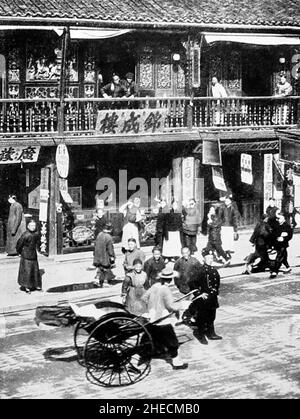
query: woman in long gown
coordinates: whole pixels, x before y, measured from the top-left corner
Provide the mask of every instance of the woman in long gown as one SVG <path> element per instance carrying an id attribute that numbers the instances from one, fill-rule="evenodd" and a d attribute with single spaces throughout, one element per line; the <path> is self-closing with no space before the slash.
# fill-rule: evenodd
<path id="1" fill-rule="evenodd" d="M 31 220 L 27 226 L 27 231 L 22 234 L 18 241 L 16 246 L 18 254 L 21 255 L 19 269 L 18 282 L 21 287 L 21 290 L 24 290 L 27 294 L 34 290 L 41 290 L 42 283 L 41 282 L 41 278 L 37 256 L 37 248 L 39 241 L 39 235 L 37 231 L 37 226 L 35 221 Z"/>

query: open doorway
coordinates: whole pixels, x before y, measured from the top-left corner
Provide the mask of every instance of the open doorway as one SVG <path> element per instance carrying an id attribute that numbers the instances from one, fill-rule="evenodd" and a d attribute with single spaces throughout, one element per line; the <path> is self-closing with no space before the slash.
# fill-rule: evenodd
<path id="1" fill-rule="evenodd" d="M 273 60 L 270 52 L 268 48 L 257 48 L 249 49 L 243 51 L 242 68 L 242 86 L 243 96 L 268 96 L 272 95 L 272 64 Z"/>
<path id="2" fill-rule="evenodd" d="M 133 42 L 125 39 L 115 38 L 117 39 L 111 39 L 99 42 L 97 49 L 96 55 L 96 59 L 99 73 L 101 73 L 103 78 L 103 84 L 109 83 L 112 79 L 112 74 L 118 74 L 122 80 L 125 78 L 126 73 L 131 72 L 135 75 L 136 65 L 136 59 L 134 55 L 134 49 Z"/>

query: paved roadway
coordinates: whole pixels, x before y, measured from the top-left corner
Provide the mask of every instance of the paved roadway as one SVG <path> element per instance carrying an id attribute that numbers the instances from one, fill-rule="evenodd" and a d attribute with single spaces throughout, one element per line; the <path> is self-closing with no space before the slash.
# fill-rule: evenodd
<path id="1" fill-rule="evenodd" d="M 32 312 L 22 313 L 5 319 L 6 331 L 3 322 L 0 325 L 0 391 L 0 398 L 51 398 L 55 399 L 90 398 L 94 399 L 107 398 L 183 398 L 300 398 L 300 274 L 296 273 L 281 275 L 275 280 L 270 280 L 268 274 L 253 276 L 240 276 L 227 279 L 221 284 L 220 308 L 217 315 L 216 331 L 224 337 L 223 341 L 210 341 L 208 346 L 203 346 L 193 337 L 190 329 L 182 325 L 176 328 L 180 342 L 186 341 L 181 347 L 182 355 L 189 363 L 188 370 L 174 371 L 164 360 L 156 359 L 152 361 L 152 372 L 142 382 L 123 388 L 102 388 L 87 381 L 84 368 L 78 365 L 72 346 L 72 329 L 52 328 L 48 330 L 41 330 L 34 325 Z"/>

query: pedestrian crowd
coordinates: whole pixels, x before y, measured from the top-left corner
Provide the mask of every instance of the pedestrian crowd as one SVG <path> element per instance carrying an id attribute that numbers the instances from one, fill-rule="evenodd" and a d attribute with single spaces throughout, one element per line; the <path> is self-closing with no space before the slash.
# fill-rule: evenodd
<path id="1" fill-rule="evenodd" d="M 208 344 L 208 340 L 219 340 L 223 338 L 215 333 L 216 311 L 219 307 L 218 298 L 220 283 L 220 274 L 212 262 L 217 261 L 224 267 L 228 266 L 232 257 L 233 242 L 239 239 L 238 228 L 240 215 L 236 204 L 230 196 L 226 196 L 221 204 L 210 205 L 205 218 L 207 234 L 207 244 L 201 251 L 201 258 L 196 258 L 197 246 L 197 236 L 203 229 L 203 216 L 194 198 L 180 209 L 178 201 L 174 200 L 169 207 L 165 200 L 159 201 L 155 240 L 151 258 L 147 259 L 140 245 L 140 224 L 142 217 L 139 197 L 129 201 L 120 208 L 124 216 L 124 222 L 122 242 L 124 277 L 121 289 L 122 302 L 128 311 L 136 316 L 146 316 L 150 322 L 156 350 L 161 354 L 167 352 L 171 356 L 174 369 L 186 368 L 187 364 L 181 360 L 179 353 L 179 344 L 174 328 L 174 322 L 171 315 L 175 314 L 177 323 L 183 323 L 193 328 L 193 334 L 203 346 Z M 275 278 L 280 270 L 291 272 L 287 250 L 293 234 L 293 227 L 286 219 L 280 209 L 276 207 L 274 198 L 270 198 L 269 205 L 256 226 L 249 240 L 254 249 L 246 258 L 244 274 L 269 270 L 271 278 Z M 7 235 L 7 255 L 20 255 L 18 282 L 22 290 L 27 293 L 42 290 L 42 284 L 37 255 L 40 238 L 35 220 L 31 219 L 25 223 L 21 204 L 17 202 L 16 196 L 9 196 L 10 210 Z M 103 287 L 104 283 L 112 284 L 115 277 L 112 270 L 115 266 L 116 257 L 112 235 L 112 226 L 103 205 L 96 210 L 94 227 L 96 234 L 93 264 L 97 270 L 95 279 L 98 287 Z M 176 302 L 170 288 L 173 283 L 181 297 Z"/>

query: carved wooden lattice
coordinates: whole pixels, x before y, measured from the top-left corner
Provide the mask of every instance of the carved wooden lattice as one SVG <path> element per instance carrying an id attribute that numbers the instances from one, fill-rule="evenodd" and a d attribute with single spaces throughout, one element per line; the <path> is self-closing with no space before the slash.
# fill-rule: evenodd
<path id="1" fill-rule="evenodd" d="M 236 92 L 241 91 L 242 87 L 241 70 L 241 55 L 240 51 L 230 51 L 226 50 L 224 51 L 216 50 L 211 53 L 210 62 L 210 79 L 215 76 L 228 91 L 229 94 L 231 91 Z"/>
<path id="2" fill-rule="evenodd" d="M 141 56 L 140 61 L 140 88 L 145 89 L 154 89 L 154 78 L 153 55 L 153 51 L 150 47 L 146 47 L 148 48 L 145 48 Z"/>
<path id="3" fill-rule="evenodd" d="M 169 50 L 163 50 L 161 55 L 158 58 L 159 61 L 157 65 L 157 87 L 160 89 L 170 89 L 172 85 L 171 74 L 171 54 Z"/>

